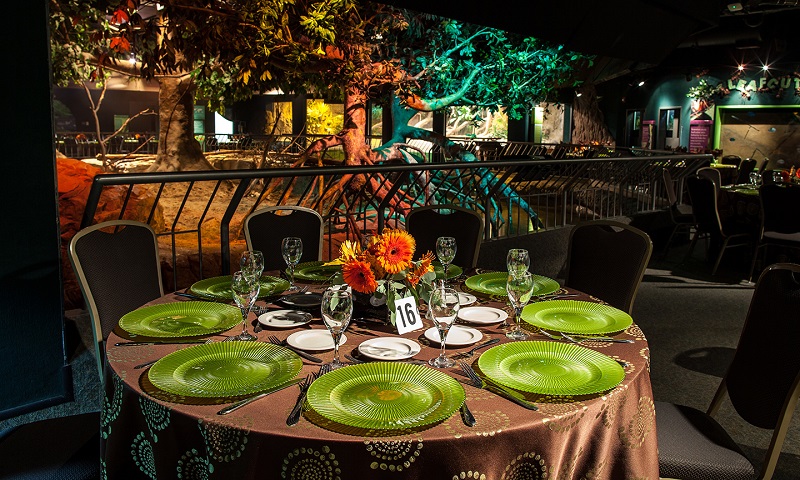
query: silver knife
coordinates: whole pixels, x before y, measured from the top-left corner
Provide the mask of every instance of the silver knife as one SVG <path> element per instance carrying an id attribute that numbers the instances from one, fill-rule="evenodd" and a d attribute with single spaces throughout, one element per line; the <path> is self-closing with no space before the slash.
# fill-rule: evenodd
<path id="1" fill-rule="evenodd" d="M 148 341 L 142 341 L 120 342 L 115 343 L 114 346 L 132 346 L 155 345 L 171 345 L 192 344 L 196 344 L 207 343 L 207 338 L 202 340 L 194 340 L 188 341 L 170 342 Z"/>
<path id="2" fill-rule="evenodd" d="M 234 411 L 259 399 L 271 394 L 289 387 L 300 382 L 304 379 L 302 378 L 296 378 L 260 393 L 236 402 L 224 408 L 217 412 L 217 415 L 226 415 Z"/>
<path id="3" fill-rule="evenodd" d="M 309 354 L 302 350 L 296 348 L 287 344 L 283 344 L 282 346 L 293 351 L 295 353 L 301 357 L 309 361 L 316 363 L 322 363 L 323 360 L 313 355 Z"/>

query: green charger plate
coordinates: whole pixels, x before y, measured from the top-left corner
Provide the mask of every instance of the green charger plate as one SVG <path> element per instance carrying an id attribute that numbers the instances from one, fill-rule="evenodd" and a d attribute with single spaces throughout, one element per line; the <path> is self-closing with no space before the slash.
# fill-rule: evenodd
<path id="1" fill-rule="evenodd" d="M 196 397 L 230 397 L 251 394 L 277 386 L 295 377 L 302 367 L 302 360 L 293 352 L 287 349 L 273 344 L 258 342 L 220 342 L 199 345 L 183 349 L 170 354 L 157 361 L 148 372 L 149 379 L 153 385 L 160 389 L 173 394 Z"/>
<path id="2" fill-rule="evenodd" d="M 463 269 L 456 265 L 451 264 L 448 269 L 448 273 L 447 278 L 449 280 L 455 278 L 459 276 L 463 273 Z M 444 269 L 440 262 L 434 261 L 432 264 L 437 279 L 444 279 Z"/>
<path id="3" fill-rule="evenodd" d="M 465 281 L 465 285 L 474 291 L 485 294 L 503 296 L 507 295 L 506 286 L 508 272 L 492 272 L 471 276 Z M 546 295 L 558 291 L 560 287 L 558 282 L 550 278 L 539 275 L 533 274 L 534 284 L 534 290 L 533 295 Z"/>
<path id="4" fill-rule="evenodd" d="M 120 328 L 133 335 L 142 335 L 152 337 L 181 337 L 207 335 L 227 330 L 238 324 L 243 320 L 239 309 L 230 305 L 200 301 L 187 301 L 147 306 L 125 314 L 119 321 Z"/>
<path id="5" fill-rule="evenodd" d="M 443 372 L 422 366 L 402 363 L 382 362 L 372 362 L 340 368 L 324 375 L 310 385 L 306 399 L 316 413 L 329 420 L 347 426 L 367 429 L 386 430 L 404 429 L 430 425 L 450 417 L 465 402 L 465 392 L 460 383 Z"/>
<path id="6" fill-rule="evenodd" d="M 233 296 L 231 288 L 232 275 L 213 277 L 198 281 L 190 287 L 190 292 L 196 296 L 212 300 L 222 300 L 229 301 L 233 300 Z M 291 287 L 288 281 L 277 277 L 269 276 L 262 276 L 260 280 L 261 286 L 258 298 L 263 298 L 281 293 Z"/>
<path id="7" fill-rule="evenodd" d="M 500 384 L 521 391 L 547 395 L 587 395 L 606 391 L 615 387 L 624 379 L 625 373 L 621 365 L 611 358 L 601 353 L 574 344 L 536 341 L 524 341 L 503 344 L 485 351 L 479 358 L 478 363 L 481 370 L 487 377 Z"/>
<path id="8" fill-rule="evenodd" d="M 299 264 L 295 267 L 295 272 L 294 274 L 295 280 L 299 280 L 317 282 L 327 282 L 335 274 L 340 271 L 341 267 L 340 265 L 325 265 L 326 262 L 320 261 L 313 261 Z M 287 268 L 286 272 L 288 276 L 289 272 Z"/>
<path id="9" fill-rule="evenodd" d="M 598 334 L 607 334 L 624 330 L 632 324 L 632 317 L 625 312 L 610 306 L 592 302 L 569 300 L 552 300 L 554 301 L 539 302 L 525 306 L 522 311 L 522 319 L 528 323 L 537 327 L 570 333 L 591 335 Z"/>

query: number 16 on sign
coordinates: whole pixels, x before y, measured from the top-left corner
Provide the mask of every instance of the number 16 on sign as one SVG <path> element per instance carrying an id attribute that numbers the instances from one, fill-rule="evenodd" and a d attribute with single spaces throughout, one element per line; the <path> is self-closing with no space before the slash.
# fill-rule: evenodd
<path id="1" fill-rule="evenodd" d="M 395 306 L 395 315 L 398 334 L 402 334 L 423 328 L 423 323 L 420 316 L 416 302 L 413 296 L 395 300 L 394 304 Z"/>

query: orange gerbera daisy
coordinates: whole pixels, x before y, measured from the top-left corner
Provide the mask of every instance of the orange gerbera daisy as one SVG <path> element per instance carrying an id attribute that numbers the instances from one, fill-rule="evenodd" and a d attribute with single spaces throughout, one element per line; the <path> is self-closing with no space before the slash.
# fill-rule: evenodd
<path id="1" fill-rule="evenodd" d="M 356 291 L 367 294 L 373 293 L 377 287 L 377 282 L 368 262 L 356 259 L 345 263 L 342 267 L 343 279 L 348 284 Z"/>
<path id="2" fill-rule="evenodd" d="M 390 230 L 388 229 L 383 232 L 376 254 L 377 262 L 390 274 L 395 274 L 400 272 L 409 267 L 415 248 L 415 241 L 413 237 L 405 231 L 399 230 Z"/>
<path id="3" fill-rule="evenodd" d="M 421 279 L 422 276 L 429 272 L 432 272 L 434 269 L 432 265 L 433 255 L 430 251 L 425 254 L 422 257 L 413 267 L 406 277 L 408 282 L 413 286 L 417 285 Z"/>

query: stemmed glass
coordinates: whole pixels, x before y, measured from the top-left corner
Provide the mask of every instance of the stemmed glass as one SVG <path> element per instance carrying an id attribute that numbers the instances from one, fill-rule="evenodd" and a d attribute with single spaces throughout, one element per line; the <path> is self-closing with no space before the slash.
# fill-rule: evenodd
<path id="1" fill-rule="evenodd" d="M 509 249 L 507 256 L 507 271 L 511 274 L 521 273 L 529 270 L 530 264 L 530 259 L 528 250 L 524 249 Z"/>
<path id="2" fill-rule="evenodd" d="M 249 341 L 255 340 L 258 338 L 247 331 L 247 319 L 260 291 L 260 282 L 241 271 L 236 271 L 232 277 L 231 287 L 235 302 L 241 311 L 243 320 L 242 327 L 242 333 L 231 338 L 232 340 Z"/>
<path id="3" fill-rule="evenodd" d="M 437 237 L 436 246 L 437 257 L 443 266 L 445 283 L 448 277 L 448 272 L 449 266 L 454 259 L 457 250 L 456 239 L 453 237 Z"/>
<path id="4" fill-rule="evenodd" d="M 247 276 L 255 281 L 259 280 L 265 267 L 263 254 L 261 251 L 253 250 L 243 251 L 240 261 L 240 270 Z"/>
<path id="5" fill-rule="evenodd" d="M 528 271 L 516 274 L 509 274 L 506 287 L 509 301 L 513 307 L 515 312 L 515 324 L 514 328 L 506 333 L 506 336 L 514 340 L 524 340 L 529 337 L 521 328 L 521 309 L 530 301 L 534 288 L 534 282 L 533 275 Z"/>
<path id="6" fill-rule="evenodd" d="M 331 334 L 334 344 L 334 358 L 329 365 L 332 370 L 346 365 L 339 360 L 339 344 L 343 333 L 349 325 L 351 319 L 353 308 L 353 297 L 351 292 L 340 287 L 342 286 L 326 289 L 323 295 L 321 307 L 322 318 L 324 323 Z"/>
<path id="7" fill-rule="evenodd" d="M 282 240 L 281 248 L 283 257 L 289 269 L 290 285 L 289 291 L 295 291 L 299 289 L 294 283 L 294 269 L 302 256 L 303 250 L 303 246 L 302 239 L 298 237 L 287 237 Z"/>
<path id="8" fill-rule="evenodd" d="M 439 333 L 440 337 L 441 352 L 438 357 L 429 360 L 429 365 L 439 368 L 448 368 L 455 365 L 455 361 L 445 355 L 446 339 L 447 335 L 458 314 L 460 303 L 457 291 L 451 288 L 435 288 L 431 293 L 429 304 L 429 308 L 435 325 Z"/>

